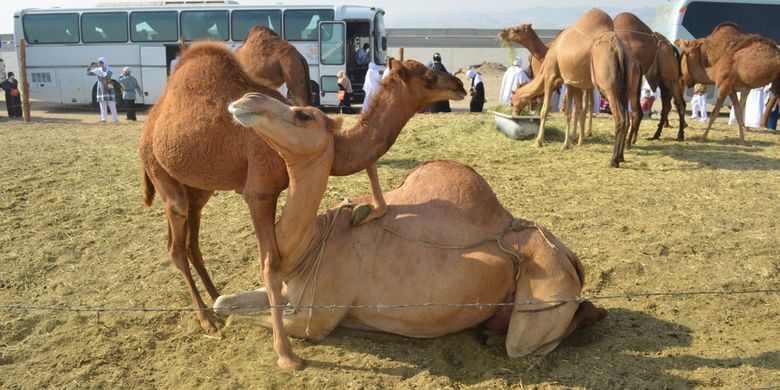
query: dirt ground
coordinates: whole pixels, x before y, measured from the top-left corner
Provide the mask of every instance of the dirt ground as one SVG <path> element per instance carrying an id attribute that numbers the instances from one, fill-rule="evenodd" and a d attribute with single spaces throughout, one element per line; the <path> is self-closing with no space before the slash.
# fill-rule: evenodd
<path id="1" fill-rule="evenodd" d="M 0 352 L 0 388 L 327 388 L 360 389 L 409 388 L 780 388 L 780 298 L 778 294 L 711 295 L 600 300 L 609 311 L 607 319 L 569 338 L 547 357 L 513 360 L 506 357 L 502 338 L 494 337 L 485 344 L 473 329 L 437 339 L 411 339 L 393 335 L 338 329 L 322 343 L 293 340 L 294 350 L 308 362 L 302 371 L 290 373 L 275 369 L 270 331 L 260 328 L 256 317 L 231 317 L 217 336 L 206 336 L 191 313 L 112 313 L 9 310 L 6 305 L 137 307 L 188 307 L 190 300 L 182 280 L 165 252 L 166 226 L 158 199 L 150 210 L 143 207 L 137 147 L 143 123 L 99 124 L 97 113 L 63 108 L 34 109 L 32 124 L 0 118 Z M 455 113 L 443 115 L 418 115 L 406 127 L 391 150 L 378 163 L 384 189 L 396 188 L 410 168 L 429 159 L 453 159 L 472 166 L 488 180 L 505 207 L 517 216 L 542 223 L 581 257 L 588 275 L 584 296 L 601 297 L 635 292 L 780 290 L 780 197 L 780 148 L 777 135 L 762 129 L 747 132 L 748 146 L 736 146 L 736 131 L 721 118 L 707 143 L 696 142 L 704 125 L 691 122 L 686 143 L 672 141 L 677 132 L 667 129 L 661 141 L 643 140 L 656 128 L 653 120 L 643 123 L 638 146 L 626 152 L 626 161 L 619 170 L 606 168 L 613 140 L 611 116 L 598 116 L 593 134 L 582 148 L 562 152 L 561 116 L 552 116 L 546 148 L 533 148 L 530 141 L 511 141 L 495 130 L 491 115 Z M 246 206 L 234 193 L 218 193 L 205 208 L 201 243 L 208 267 L 220 292 L 233 293 L 260 286 L 256 246 Z M 322 208 L 337 204 L 344 197 L 369 191 L 364 173 L 331 180 Z"/>

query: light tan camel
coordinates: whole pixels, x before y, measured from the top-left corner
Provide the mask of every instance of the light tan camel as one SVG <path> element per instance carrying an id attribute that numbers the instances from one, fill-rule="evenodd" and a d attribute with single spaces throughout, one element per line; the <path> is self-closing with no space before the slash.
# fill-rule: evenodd
<path id="1" fill-rule="evenodd" d="M 546 55 L 549 49 L 555 42 L 548 46 L 544 44 L 530 24 L 523 24 L 510 28 L 506 28 L 500 31 L 498 35 L 500 39 L 517 43 L 527 48 L 532 56 L 531 63 L 531 67 L 533 75 L 539 75 L 541 71 L 541 66 Z M 592 90 L 584 90 L 585 111 L 589 114 L 588 126 L 585 135 L 589 137 L 592 131 L 593 112 L 594 102 Z M 513 114 L 516 115 L 522 110 L 523 106 L 515 106 L 513 103 Z M 559 88 L 563 83 L 563 79 L 557 79 L 555 89 Z M 563 109 L 567 116 L 567 122 L 571 105 Z M 543 91 L 533 98 L 543 97 Z M 564 96 L 564 101 L 569 101 L 568 96 Z M 581 146 L 581 140 L 577 143 Z M 519 99 L 517 104 L 521 104 Z M 568 94 L 568 88 L 565 93 Z"/>
<path id="2" fill-rule="evenodd" d="M 613 20 L 615 30 L 634 60 L 638 62 L 642 72 L 653 90 L 660 88 L 662 106 L 659 123 L 656 132 L 650 139 L 654 140 L 660 138 L 663 127 L 667 125 L 672 99 L 679 116 L 679 125 L 677 141 L 684 141 L 685 115 L 686 105 L 683 94 L 684 91 L 680 84 L 680 58 L 677 49 L 663 35 L 654 32 L 634 14 L 625 12 L 617 15 Z M 637 140 L 639 124 L 633 122 L 626 146 L 630 147 Z M 641 110 L 639 106 L 633 110 Z"/>
<path id="3" fill-rule="evenodd" d="M 706 129 L 701 140 L 706 140 L 709 132 L 726 97 L 731 97 L 734 107 L 739 130 L 739 143 L 744 145 L 744 102 L 737 98 L 737 92 L 741 92 L 743 97 L 752 89 L 772 83 L 772 92 L 776 94 L 780 92 L 780 52 L 775 42 L 757 35 L 753 35 L 738 44 L 733 46 L 720 56 L 719 60 L 711 65 L 708 65 L 706 56 L 703 52 L 703 40 L 678 41 L 679 45 L 683 51 L 688 73 L 693 79 L 716 85 L 718 89 L 718 97 Z"/>
<path id="4" fill-rule="evenodd" d="M 220 43 L 203 42 L 194 45 L 184 53 L 160 100 L 151 112 L 141 137 L 139 151 L 143 167 L 143 181 L 146 205 L 151 205 L 155 191 L 159 193 L 164 205 L 169 229 L 168 249 L 173 262 L 183 275 L 194 305 L 199 308 L 206 308 L 190 273 L 188 262 L 193 265 L 212 299 L 216 299 L 219 295 L 205 268 L 198 240 L 202 209 L 216 190 L 232 190 L 240 193 L 248 205 L 258 243 L 263 280 L 273 302 L 279 302 L 282 282 L 280 261 L 274 228 L 274 217 L 278 196 L 289 184 L 284 162 L 277 153 L 251 131 L 235 124 L 225 107 L 246 92 L 259 91 L 280 100 L 285 99 L 277 92 L 258 83 L 245 73 L 232 52 Z M 450 75 L 434 71 L 414 61 L 401 62 L 391 61 L 394 70 L 384 83 L 377 98 L 383 103 L 366 113 L 354 127 L 338 133 L 335 140 L 337 158 L 332 168 L 331 175 L 343 176 L 367 169 L 372 182 L 372 192 L 381 199 L 375 173 L 375 163 L 391 146 L 407 121 L 421 108 L 432 102 L 447 99 L 462 99 L 466 94 L 461 81 Z M 271 310 L 275 323 L 274 348 L 279 356 L 278 364 L 284 368 L 298 368 L 301 361 L 292 352 L 281 323 L 281 310 Z M 209 311 L 198 311 L 197 316 L 203 329 L 209 332 L 217 332 L 217 323 Z"/>
<path id="5" fill-rule="evenodd" d="M 255 26 L 249 32 L 244 43 L 237 49 L 236 54 L 243 68 L 258 81 L 269 88 L 277 89 L 286 83 L 289 92 L 297 105 L 302 106 L 310 106 L 312 99 L 312 93 L 308 62 L 302 54 L 291 44 L 279 36 L 272 30 L 264 26 Z"/>
<path id="6" fill-rule="evenodd" d="M 293 312 L 284 318 L 284 327 L 292 336 L 316 340 L 323 340 L 339 325 L 358 329 L 387 332 L 411 337 L 428 338 L 460 331 L 489 321 L 492 329 L 509 331 L 506 340 L 507 354 L 512 357 L 546 354 L 580 325 L 602 319 L 607 313 L 588 302 L 576 303 L 584 278 L 584 271 L 579 259 L 549 232 L 527 221 L 515 219 L 501 205 L 485 180 L 469 167 L 454 162 L 438 161 L 422 165 L 407 176 L 400 188 L 386 194 L 391 208 L 385 217 L 361 228 L 351 228 L 348 213 L 337 208 L 315 217 L 325 190 L 334 153 L 332 132 L 319 127 L 294 128 L 297 111 L 261 95 L 248 95 L 229 106 L 238 121 L 254 128 L 257 133 L 275 147 L 286 161 L 290 182 L 290 193 L 277 227 L 286 285 L 286 296 Z M 217 314 L 242 313 L 246 308 L 270 305 L 266 289 L 219 297 L 215 303 Z M 503 303 L 507 300 L 519 304 L 502 311 L 504 322 L 492 318 L 497 311 L 495 306 L 478 308 L 450 307 L 356 308 L 351 306 L 395 305 Z M 537 304 L 520 303 L 530 301 L 554 301 Z"/>
<path id="7" fill-rule="evenodd" d="M 518 89 L 513 96 L 513 106 L 543 92 L 545 97 L 542 108 L 539 132 L 534 145 L 541 146 L 544 140 L 544 129 L 550 108 L 550 102 L 556 79 L 562 78 L 569 91 L 569 99 L 574 99 L 575 129 L 580 122 L 578 146 L 582 144 L 585 117 L 582 107 L 582 90 L 592 89 L 598 87 L 601 94 L 610 101 L 615 122 L 615 143 L 610 165 L 617 168 L 622 160 L 628 121 L 627 105 L 630 98 L 633 105 L 639 107 L 639 92 L 641 77 L 639 65 L 633 61 L 625 48 L 613 31 L 613 20 L 604 12 L 594 8 L 581 17 L 575 24 L 564 30 L 546 55 L 542 67 L 541 74 L 530 83 Z M 571 145 L 568 118 L 567 114 L 567 128 L 564 149 Z M 635 120 L 641 120 L 642 110 L 634 110 L 632 114 Z M 567 101 L 566 106 L 571 108 L 571 101 Z"/>

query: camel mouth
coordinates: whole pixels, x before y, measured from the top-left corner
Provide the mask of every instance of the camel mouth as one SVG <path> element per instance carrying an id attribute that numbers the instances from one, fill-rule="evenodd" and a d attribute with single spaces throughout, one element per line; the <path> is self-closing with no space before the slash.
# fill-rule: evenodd
<path id="1" fill-rule="evenodd" d="M 250 108 L 243 105 L 239 102 L 232 102 L 228 107 L 228 112 L 234 117 L 234 121 L 239 124 L 245 127 L 250 127 L 260 113 L 254 111 Z"/>

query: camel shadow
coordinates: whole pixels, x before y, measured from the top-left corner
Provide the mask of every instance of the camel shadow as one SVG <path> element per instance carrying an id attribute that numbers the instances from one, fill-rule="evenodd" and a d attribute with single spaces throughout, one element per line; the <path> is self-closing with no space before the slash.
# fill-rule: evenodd
<path id="1" fill-rule="evenodd" d="M 697 168 L 712 169 L 741 170 L 758 170 L 771 171 L 780 170 L 780 160 L 759 155 L 754 152 L 763 150 L 759 146 L 771 146 L 771 143 L 761 142 L 753 142 L 751 146 L 739 146 L 716 142 L 700 143 L 640 145 L 635 146 L 638 151 L 660 153 L 676 160 L 698 164 Z"/>
<path id="2" fill-rule="evenodd" d="M 420 165 L 423 161 L 416 159 L 385 159 L 383 158 L 377 162 L 377 166 L 384 166 L 395 169 L 406 170 L 410 170 Z"/>
<path id="3" fill-rule="evenodd" d="M 780 369 L 780 351 L 769 351 L 753 357 L 714 359 L 668 352 L 692 346 L 692 329 L 675 323 L 659 319 L 643 312 L 617 308 L 610 310 L 606 319 L 569 337 L 547 356 L 512 360 L 506 356 L 503 336 L 485 345 L 478 329 L 432 339 L 414 339 L 388 334 L 337 328 L 322 344 L 360 354 L 375 356 L 376 360 L 394 362 L 394 367 L 359 367 L 344 363 L 333 363 L 311 360 L 306 363 L 313 368 L 371 372 L 395 377 L 402 381 L 423 373 L 434 376 L 442 376 L 462 386 L 504 382 L 507 386 L 552 383 L 571 387 L 614 388 L 661 387 L 686 389 L 708 384 L 674 375 L 678 371 L 693 372 L 700 368 L 753 366 Z"/>

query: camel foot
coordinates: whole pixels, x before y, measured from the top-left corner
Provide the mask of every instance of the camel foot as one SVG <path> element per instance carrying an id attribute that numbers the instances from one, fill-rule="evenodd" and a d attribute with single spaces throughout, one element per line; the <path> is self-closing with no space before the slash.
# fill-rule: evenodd
<path id="1" fill-rule="evenodd" d="M 351 223 L 354 227 L 371 221 L 383 217 L 387 212 L 387 207 L 381 208 L 376 208 L 372 205 L 368 203 L 363 203 L 354 207 L 352 211 L 351 218 Z"/>
<path id="2" fill-rule="evenodd" d="M 612 168 L 619 168 L 619 162 L 615 160 L 610 160 L 608 166 Z"/>
<path id="3" fill-rule="evenodd" d="M 657 140 L 661 137 L 657 136 L 653 136 L 645 138 L 646 140 L 651 141 Z"/>
<path id="4" fill-rule="evenodd" d="M 289 357 L 285 357 L 281 356 L 278 358 L 277 363 L 278 367 L 286 371 L 293 371 L 300 370 L 303 366 L 303 360 L 297 356 L 292 352 Z"/>
<path id="5" fill-rule="evenodd" d="M 683 142 L 684 140 L 684 136 L 678 136 L 676 139 L 677 142 Z"/>
<path id="6" fill-rule="evenodd" d="M 532 145 L 533 147 L 540 148 L 543 146 L 543 142 L 537 141 L 535 141 Z"/>
<path id="7" fill-rule="evenodd" d="M 219 329 L 216 321 L 212 313 L 207 311 L 199 312 L 198 318 L 201 326 L 204 331 L 209 334 L 213 334 L 217 333 Z"/>
<path id="8" fill-rule="evenodd" d="M 567 144 L 565 142 L 561 148 L 562 151 L 564 151 L 568 150 L 572 148 L 571 144 Z"/>
<path id="9" fill-rule="evenodd" d="M 742 146 L 747 146 L 747 144 L 744 139 L 739 139 L 737 143 Z"/>

